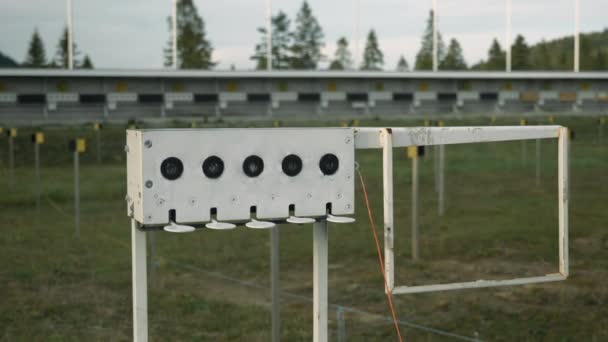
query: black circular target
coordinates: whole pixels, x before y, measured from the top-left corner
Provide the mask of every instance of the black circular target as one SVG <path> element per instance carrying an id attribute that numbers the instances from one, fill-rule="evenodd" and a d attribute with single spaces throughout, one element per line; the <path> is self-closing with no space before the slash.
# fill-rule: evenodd
<path id="1" fill-rule="evenodd" d="M 285 174 L 291 177 L 293 177 L 297 175 L 301 172 L 302 168 L 302 161 L 300 157 L 294 154 L 290 154 L 283 159 L 282 164 L 282 169 Z"/>
<path id="2" fill-rule="evenodd" d="M 175 180 L 179 178 L 182 174 L 184 169 L 183 164 L 181 160 L 175 157 L 170 157 L 166 159 L 161 163 L 161 173 L 163 177 L 169 180 Z"/>
<path id="3" fill-rule="evenodd" d="M 243 170 L 246 175 L 250 177 L 256 177 L 260 175 L 263 171 L 264 169 L 264 163 L 262 159 L 258 156 L 256 155 L 252 155 L 248 157 L 247 157 L 243 163 Z"/>
<path id="4" fill-rule="evenodd" d="M 330 154 L 326 154 L 320 159 L 319 163 L 319 167 L 323 174 L 326 175 L 332 175 L 336 173 L 339 167 L 339 161 L 336 155 L 329 153 Z"/>
<path id="5" fill-rule="evenodd" d="M 219 178 L 223 174 L 224 168 L 224 163 L 222 159 L 216 156 L 211 156 L 206 158 L 202 166 L 202 170 L 206 177 L 213 179 Z"/>

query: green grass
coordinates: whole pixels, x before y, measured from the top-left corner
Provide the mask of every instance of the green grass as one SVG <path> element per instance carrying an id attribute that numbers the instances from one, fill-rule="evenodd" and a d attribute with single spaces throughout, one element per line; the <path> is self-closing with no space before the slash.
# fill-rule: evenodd
<path id="1" fill-rule="evenodd" d="M 32 146 L 28 138 L 33 129 L 21 129 L 17 140 L 16 183 L 12 191 L 8 189 L 6 137 L 0 139 L 0 229 L 0 340 L 13 341 L 131 340 L 131 285 L 130 232 L 125 203 L 124 128 L 109 125 L 102 133 L 103 164 L 97 164 L 91 127 L 47 128 L 47 143 L 41 147 L 43 194 L 40 216 L 34 206 Z M 542 143 L 542 183 L 536 187 L 534 177 L 534 142 L 527 142 L 527 162 L 522 163 L 520 142 L 446 146 L 448 207 L 445 217 L 438 217 L 434 187 L 432 150 L 421 164 L 421 261 L 410 261 L 410 165 L 404 149 L 394 150 L 397 284 L 424 284 L 440 282 L 506 278 L 551 273 L 557 271 L 557 216 L 556 143 L 547 140 Z M 582 118 L 562 118 L 559 123 L 576 129 L 577 137 L 572 146 L 570 228 L 571 277 L 568 281 L 549 284 L 401 296 L 394 298 L 398 314 L 401 319 L 484 340 L 513 341 L 608 341 L 608 211 L 608 137 L 599 145 L 595 120 Z M 241 228 L 230 232 L 201 231 L 186 235 L 154 233 L 157 266 L 149 292 L 150 332 L 151 340 L 268 341 L 270 332 L 269 291 L 220 280 L 196 269 L 213 272 L 269 286 L 269 233 Z M 374 245 L 359 183 L 356 187 L 356 223 L 351 225 L 330 225 L 330 302 L 389 316 Z M 281 229 L 281 275 L 283 290 L 312 297 L 312 227 L 286 226 Z M 287 341 L 309 341 L 312 333 L 312 303 L 286 298 L 282 304 L 282 338 Z M 82 238 L 75 239 L 72 202 L 72 156 L 67 150 L 67 141 L 79 135 L 89 138 L 89 151 L 82 156 Z M 382 227 L 382 164 L 380 151 L 358 151 L 356 156 L 366 181 L 377 226 Z M 396 340 L 391 323 L 349 312 L 345 315 L 349 341 Z M 453 340 L 402 326 L 406 339 L 418 341 Z M 367 126 L 397 126 L 421 124 L 413 121 L 372 121 L 360 123 Z M 448 121 L 447 125 L 474 125 L 488 122 L 480 120 Z M 271 126 L 269 122 L 241 124 L 233 123 L 224 126 Z M 517 119 L 503 119 L 499 124 L 519 124 Z M 332 310 L 330 328 L 336 327 Z M 285 123 L 301 126 L 312 123 Z"/>

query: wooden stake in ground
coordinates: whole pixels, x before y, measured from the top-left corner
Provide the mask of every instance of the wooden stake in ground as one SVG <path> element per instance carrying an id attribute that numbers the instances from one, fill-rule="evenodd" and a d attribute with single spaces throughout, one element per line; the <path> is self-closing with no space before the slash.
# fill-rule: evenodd
<path id="1" fill-rule="evenodd" d="M 101 164 L 102 159 L 101 154 L 101 131 L 103 127 L 104 126 L 100 123 L 94 123 L 93 128 L 95 132 L 96 146 L 96 155 L 98 164 Z"/>
<path id="2" fill-rule="evenodd" d="M 8 140 L 9 158 L 9 189 L 13 191 L 15 180 L 15 174 L 14 170 L 15 166 L 15 157 L 14 144 L 14 140 L 17 136 L 17 128 L 12 128 L 7 131 Z"/>
<path id="3" fill-rule="evenodd" d="M 31 139 L 34 146 L 35 173 L 35 193 L 36 213 L 38 217 L 40 215 L 41 197 L 41 188 L 40 165 L 40 146 L 45 142 L 45 137 L 43 132 L 37 132 L 31 135 Z"/>
<path id="4" fill-rule="evenodd" d="M 80 236 L 80 195 L 79 180 L 80 176 L 79 163 L 79 154 L 86 152 L 86 140 L 81 138 L 69 141 L 69 150 L 73 153 L 74 159 L 74 208 L 75 230 L 75 234 L 78 239 Z"/>
<path id="5" fill-rule="evenodd" d="M 418 209 L 419 195 L 419 168 L 418 161 L 419 157 L 424 156 L 424 146 L 409 146 L 407 151 L 408 157 L 412 162 L 412 202 L 411 206 L 412 212 L 411 242 L 412 254 L 412 260 L 419 260 L 419 223 L 418 225 L 419 217 Z"/>

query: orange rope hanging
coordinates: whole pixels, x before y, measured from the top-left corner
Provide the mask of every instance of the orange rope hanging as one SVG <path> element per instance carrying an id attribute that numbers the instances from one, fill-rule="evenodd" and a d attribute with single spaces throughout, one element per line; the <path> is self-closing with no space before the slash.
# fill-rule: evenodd
<path id="1" fill-rule="evenodd" d="M 365 184 L 361 173 L 357 167 L 357 172 L 359 176 L 368 213 L 369 220 L 371 225 L 373 234 L 375 241 L 378 257 L 379 262 L 384 281 L 385 288 L 385 292 L 387 297 L 391 312 L 396 331 L 400 342 L 404 342 L 400 332 L 400 328 L 398 322 L 392 299 L 392 294 L 388 286 L 388 281 L 386 277 L 386 274 L 379 241 L 376 228 L 373 217 Z"/>

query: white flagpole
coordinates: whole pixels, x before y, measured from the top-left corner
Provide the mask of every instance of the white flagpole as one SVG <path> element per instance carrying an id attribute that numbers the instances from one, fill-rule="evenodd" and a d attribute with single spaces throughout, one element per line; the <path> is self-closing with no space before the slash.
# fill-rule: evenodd
<path id="1" fill-rule="evenodd" d="M 507 72 L 511 72 L 512 68 L 512 42 L 511 44 L 512 36 L 511 38 L 512 32 L 512 0 L 506 0 L 506 28 L 505 39 L 506 63 L 505 67 Z"/>
<path id="2" fill-rule="evenodd" d="M 177 30 L 177 4 L 178 0 L 173 0 L 172 3 L 172 57 L 173 67 L 174 69 L 178 69 L 177 52 L 177 41 L 178 37 Z"/>
<path id="3" fill-rule="evenodd" d="M 68 64 L 68 69 L 72 70 L 74 66 L 73 55 L 73 33 L 72 10 L 72 2 L 71 0 L 67 0 L 67 36 Z"/>
<path id="4" fill-rule="evenodd" d="M 579 72 L 580 68 L 580 0 L 575 0 L 575 21 L 574 44 L 574 72 Z"/>
<path id="5" fill-rule="evenodd" d="M 432 17 L 433 23 L 433 71 L 437 71 L 438 69 L 438 39 L 437 18 L 437 0 L 433 0 L 432 2 L 433 18 Z"/>
<path id="6" fill-rule="evenodd" d="M 273 46 L 272 41 L 273 34 L 272 33 L 272 0 L 266 0 L 266 9 L 267 23 L 266 27 L 267 31 L 267 70 L 272 72 L 272 50 Z"/>
<path id="7" fill-rule="evenodd" d="M 356 69 L 359 67 L 360 49 L 360 33 L 361 11 L 361 0 L 356 0 L 355 17 L 355 26 L 354 49 L 354 63 L 353 68 Z"/>

